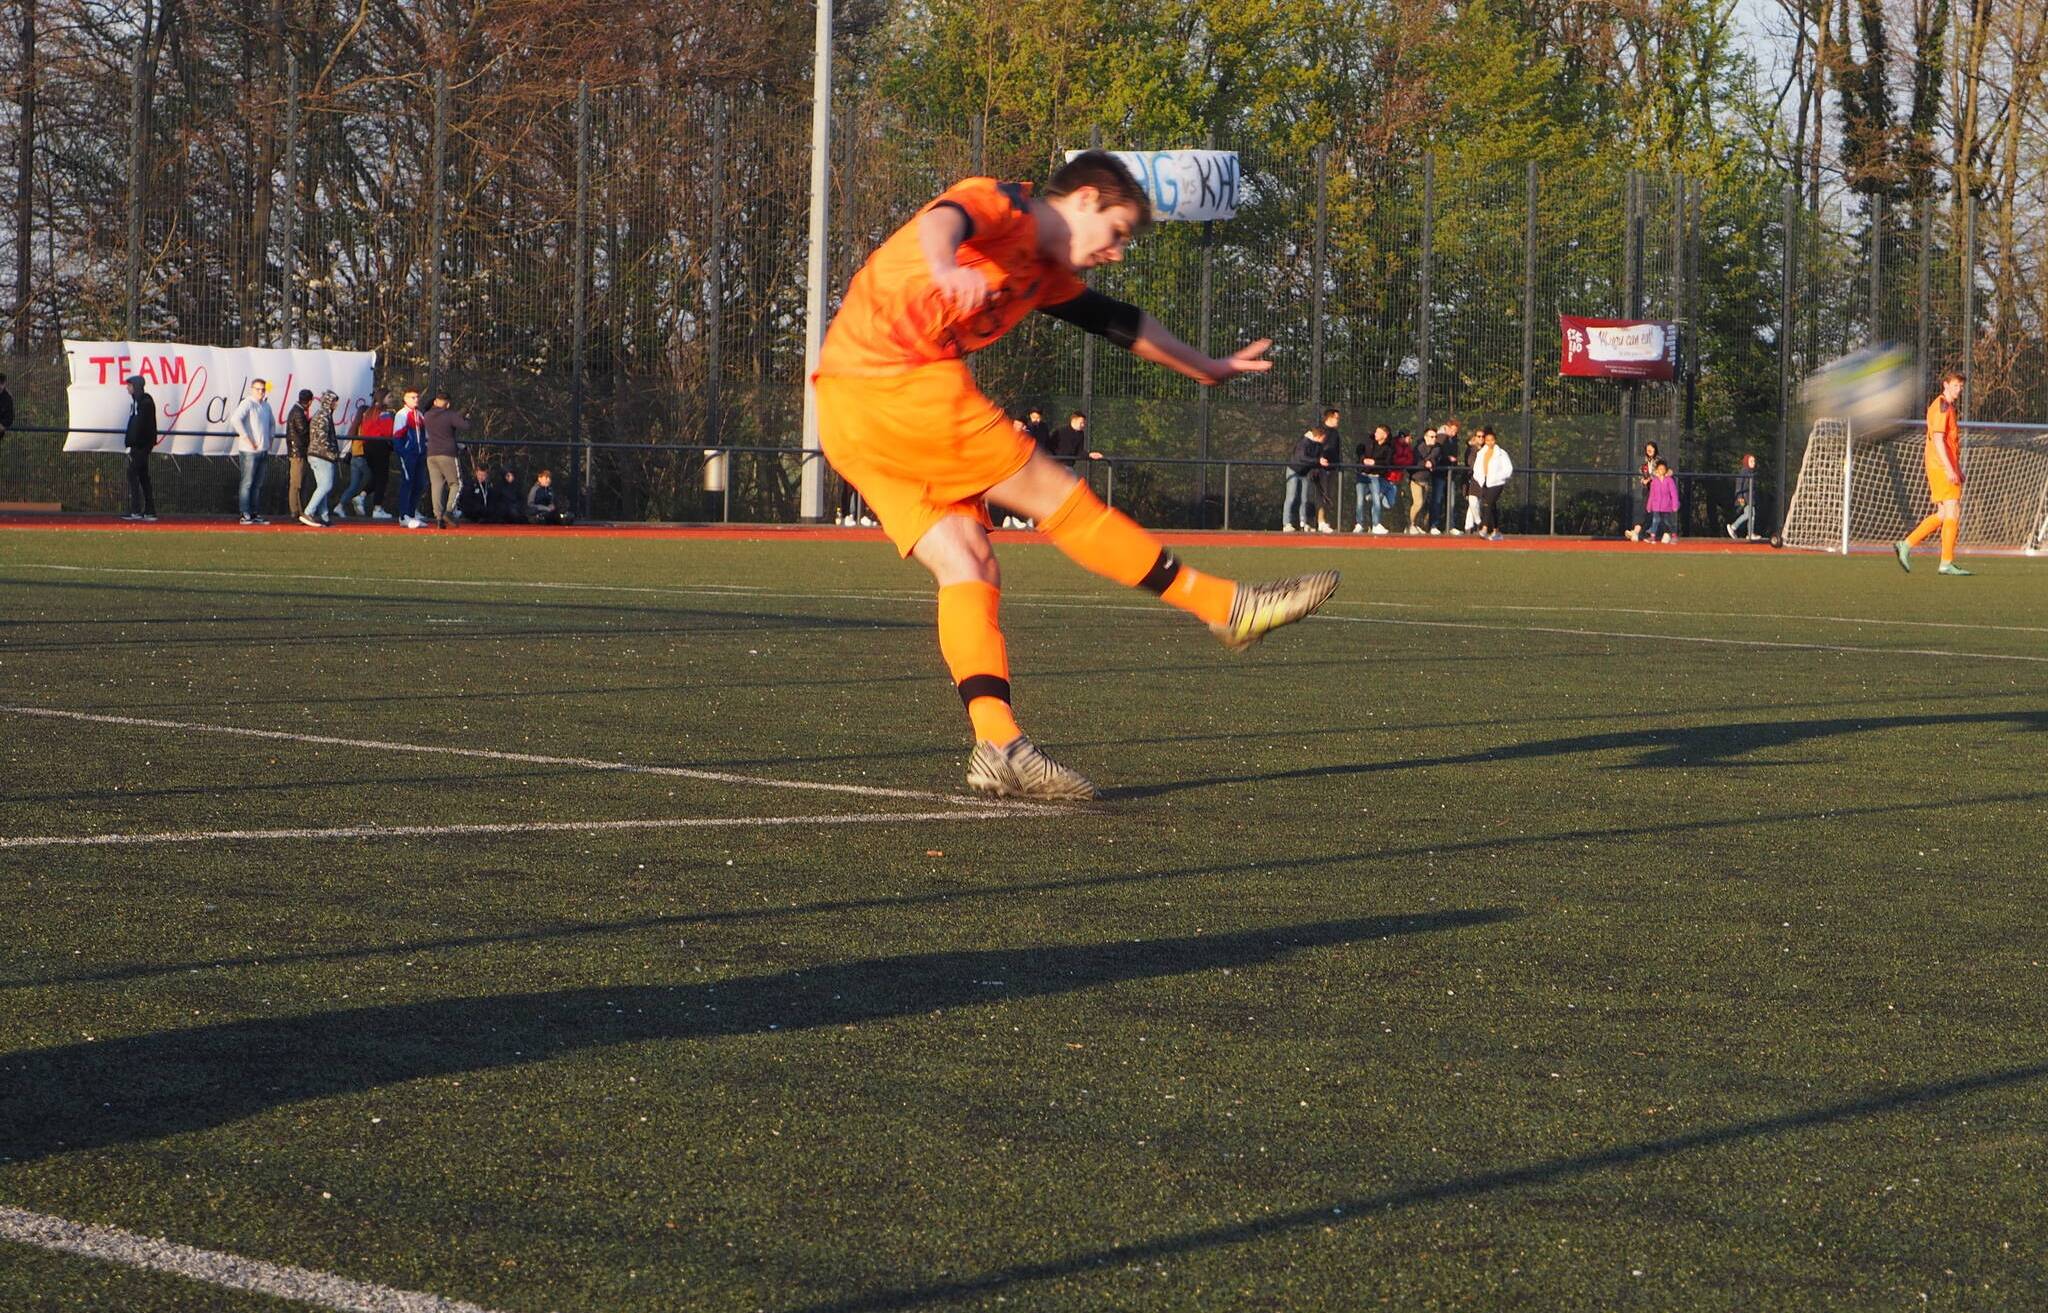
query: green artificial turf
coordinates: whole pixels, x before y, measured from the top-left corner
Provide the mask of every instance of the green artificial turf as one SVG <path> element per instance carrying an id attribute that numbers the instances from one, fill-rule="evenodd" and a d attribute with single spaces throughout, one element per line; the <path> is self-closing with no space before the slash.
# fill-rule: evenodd
<path id="1" fill-rule="evenodd" d="M 1049 817 L 0 849 L 0 1203 L 506 1310 L 2013 1308 L 2048 1307 L 2048 777 L 2048 563 L 1983 559 L 1966 581 L 1876 558 L 1336 550 L 1187 548 L 1196 564 L 1249 578 L 1338 564 L 1347 577 L 1326 615 L 1234 660 L 1184 616 L 1089 578 L 1045 547 L 1004 547 L 1005 615 L 1020 718 L 1042 745 L 1104 786 L 1106 803 Z M 929 586 L 878 543 L 0 532 L 0 703 L 211 725 L 961 795 L 967 728 L 936 651 Z M 0 836 L 929 812 L 947 802 L 0 713 Z M 208 1310 L 278 1303 L 0 1243 L 0 1307 Z"/>

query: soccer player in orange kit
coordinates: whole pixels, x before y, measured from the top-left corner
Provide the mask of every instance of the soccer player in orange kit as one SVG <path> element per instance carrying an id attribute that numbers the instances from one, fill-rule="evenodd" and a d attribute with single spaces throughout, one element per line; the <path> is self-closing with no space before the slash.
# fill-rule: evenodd
<path id="1" fill-rule="evenodd" d="M 1958 411 L 1965 376 L 1953 370 L 1944 375 L 1941 393 L 1932 400 L 1927 410 L 1924 458 L 1926 479 L 1935 509 L 1904 539 L 1894 544 L 1900 567 L 1910 572 L 1910 551 L 1938 529 L 1941 534 L 1941 559 L 1937 574 L 1968 577 L 1971 573 L 1955 564 L 1954 557 L 1959 531 L 1959 508 L 1962 489 Z"/>
<path id="2" fill-rule="evenodd" d="M 997 340 L 1035 308 L 1095 333 L 1140 357 L 1210 385 L 1271 368 L 1264 339 L 1219 359 L 1200 353 L 1139 309 L 1088 289 L 1080 275 L 1089 268 L 1122 259 L 1128 241 L 1151 223 L 1150 201 L 1122 163 L 1107 152 L 1088 151 L 1057 170 L 1041 196 L 1027 184 L 969 177 L 946 190 L 880 246 L 853 279 L 823 344 L 815 376 L 822 448 L 830 463 L 861 492 L 899 552 L 925 566 L 937 582 L 940 647 L 973 726 L 976 741 L 967 770 L 968 785 L 989 795 L 1084 801 L 1100 796 L 1090 780 L 1046 756 L 1022 733 L 1013 714 L 1006 647 L 998 621 L 1000 574 L 989 540 L 988 499 L 1037 521 L 1038 531 L 1084 568 L 1125 585 L 1145 588 L 1208 624 L 1227 647 L 1241 652 L 1273 629 L 1309 616 L 1334 592 L 1338 575 L 1326 571 L 1269 584 L 1243 585 L 1189 568 L 1130 518 L 1104 504 L 1066 468 L 1040 452 L 977 387 L 963 358 Z"/>

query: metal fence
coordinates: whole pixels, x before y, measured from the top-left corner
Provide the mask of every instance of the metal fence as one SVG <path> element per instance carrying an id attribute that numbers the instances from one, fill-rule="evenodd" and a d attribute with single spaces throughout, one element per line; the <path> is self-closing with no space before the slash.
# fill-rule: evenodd
<path id="1" fill-rule="evenodd" d="M 259 131 L 210 132 L 204 92 L 166 77 L 126 121 L 77 123 L 44 141 L 33 195 L 42 241 L 0 238 L 1 286 L 28 274 L 10 342 L 24 422 L 62 423 L 58 339 L 67 336 L 375 349 L 384 376 L 448 387 L 489 435 L 552 439 L 582 506 L 618 518 L 696 518 L 707 450 L 796 446 L 801 406 L 808 129 L 801 103 L 770 95 L 611 89 L 537 101 L 481 78 L 455 91 L 443 75 L 414 72 L 367 80 L 344 101 L 302 102 L 300 69 L 287 60 L 282 86 L 243 89 L 264 102 Z M 1449 413 L 1497 428 L 1524 470 L 1518 497 L 1533 506 L 1538 468 L 1630 469 L 1641 441 L 1655 438 L 1680 470 L 1727 470 L 1753 449 L 1781 495 L 1804 431 L 1793 384 L 1817 363 L 1881 335 L 1916 343 L 1926 366 L 1975 363 L 2006 312 L 1980 303 L 1983 249 L 1972 199 L 1813 215 L 1775 180 L 1708 188 L 1688 177 L 1581 162 L 1550 168 L 1459 151 L 1364 168 L 1337 142 L 1302 158 L 1243 152 L 1246 202 L 1232 222 L 1160 225 L 1097 282 L 1213 350 L 1273 337 L 1273 372 L 1207 390 L 1037 316 L 975 362 L 983 388 L 1004 405 L 1087 410 L 1096 443 L 1123 457 L 1189 460 L 1174 521 L 1217 524 L 1220 462 L 1278 458 L 1321 404 L 1341 406 L 1351 436 L 1378 422 L 1417 429 Z M 1042 177 L 1051 161 L 1041 147 L 986 141 L 974 125 L 925 121 L 864 89 L 835 106 L 831 286 L 836 294 L 871 248 L 952 179 L 974 172 Z M 1556 375 L 1558 312 L 1671 318 L 1682 328 L 1682 374 L 1675 384 L 1608 385 Z M 2048 409 L 2021 385 L 1974 398 L 1983 415 Z M 47 468 L 34 458 L 13 471 L 33 481 Z"/>

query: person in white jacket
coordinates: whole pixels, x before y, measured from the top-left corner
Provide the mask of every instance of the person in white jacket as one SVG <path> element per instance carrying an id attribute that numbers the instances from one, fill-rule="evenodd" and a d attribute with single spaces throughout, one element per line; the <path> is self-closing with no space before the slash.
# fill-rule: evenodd
<path id="1" fill-rule="evenodd" d="M 1499 445 L 1496 434 L 1490 427 L 1480 429 L 1478 449 L 1470 455 L 1471 482 L 1477 488 L 1482 532 L 1490 541 L 1500 541 L 1503 537 L 1498 524 L 1498 504 L 1502 491 L 1514 472 L 1513 462 L 1507 450 Z"/>
<path id="2" fill-rule="evenodd" d="M 242 525 L 268 523 L 256 513 L 261 498 L 263 468 L 276 437 L 277 417 L 267 403 L 267 381 L 255 378 L 250 383 L 247 394 L 232 413 L 230 423 L 233 434 L 231 449 L 241 470 L 238 498 Z"/>

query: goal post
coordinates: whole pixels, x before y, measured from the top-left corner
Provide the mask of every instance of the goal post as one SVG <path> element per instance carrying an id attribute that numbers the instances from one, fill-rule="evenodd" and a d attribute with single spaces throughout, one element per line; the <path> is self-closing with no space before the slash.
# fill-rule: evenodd
<path id="1" fill-rule="evenodd" d="M 1859 432 L 1845 419 L 1823 418 L 1813 424 L 1783 529 L 1783 542 L 1789 547 L 1847 553 L 1858 545 L 1885 545 L 1903 538 L 1932 509 L 1924 474 L 1924 425 L 1908 421 Z M 2039 552 L 2048 538 L 2048 424 L 1968 423 L 1960 429 L 1964 483 L 1959 542 L 1976 550 Z"/>

